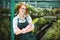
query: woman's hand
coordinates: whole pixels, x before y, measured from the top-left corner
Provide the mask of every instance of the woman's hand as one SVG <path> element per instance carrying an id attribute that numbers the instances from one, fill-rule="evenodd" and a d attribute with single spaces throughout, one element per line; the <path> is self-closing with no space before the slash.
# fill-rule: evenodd
<path id="1" fill-rule="evenodd" d="M 26 29 L 26 30 L 31 28 L 32 26 L 32 24 L 28 24 L 30 25 L 27 25 L 25 29 Z"/>
<path id="2" fill-rule="evenodd" d="M 23 30 L 23 34 L 24 34 L 33 30 L 35 28 L 32 28 L 32 24 L 28 24 L 30 25 L 26 26 L 26 28 L 21 29 Z"/>

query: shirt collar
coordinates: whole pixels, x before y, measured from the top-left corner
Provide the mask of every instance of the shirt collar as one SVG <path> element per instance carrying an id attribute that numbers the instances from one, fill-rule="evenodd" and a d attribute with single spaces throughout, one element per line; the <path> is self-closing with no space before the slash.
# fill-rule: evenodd
<path id="1" fill-rule="evenodd" d="M 20 18 L 18 13 L 17 18 L 21 19 Z M 24 15 L 24 18 L 26 18 L 26 15 Z"/>

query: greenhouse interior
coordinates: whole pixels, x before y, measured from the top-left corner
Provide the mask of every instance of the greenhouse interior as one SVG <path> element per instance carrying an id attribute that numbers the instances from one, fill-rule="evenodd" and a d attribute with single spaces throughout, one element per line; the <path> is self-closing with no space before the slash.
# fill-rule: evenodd
<path id="1" fill-rule="evenodd" d="M 0 0 L 0 40 L 12 40 L 12 38 L 11 37 L 13 37 L 13 39 L 17 40 L 17 38 L 16 39 L 14 35 L 11 35 L 12 32 L 11 31 L 12 28 L 11 28 L 11 7 L 13 7 L 13 6 L 11 6 L 12 1 L 14 1 L 15 6 L 14 6 L 15 8 L 14 9 L 16 9 L 17 6 L 20 4 L 26 4 L 29 11 L 28 11 L 29 15 L 32 17 L 32 22 L 34 25 L 35 27 L 34 30 L 32 32 L 35 36 L 37 40 L 60 40 L 60 0 Z M 14 14 L 15 17 L 17 14 Z M 17 11 L 15 10 L 14 13 Z M 14 37 L 13 36 L 14 36 Z"/>

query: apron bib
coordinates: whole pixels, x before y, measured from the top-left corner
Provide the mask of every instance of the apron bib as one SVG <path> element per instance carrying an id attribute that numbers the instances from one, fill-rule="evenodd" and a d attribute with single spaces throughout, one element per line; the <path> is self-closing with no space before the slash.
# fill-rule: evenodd
<path id="1" fill-rule="evenodd" d="M 17 35 L 18 39 L 19 40 L 36 40 L 36 39 L 33 34 L 32 31 L 24 34 L 21 34 Z M 18 19 L 18 25 L 17 25 L 20 29 L 24 28 L 29 24 L 26 18 L 25 17 L 26 22 L 24 23 L 19 23 L 19 17 Z"/>

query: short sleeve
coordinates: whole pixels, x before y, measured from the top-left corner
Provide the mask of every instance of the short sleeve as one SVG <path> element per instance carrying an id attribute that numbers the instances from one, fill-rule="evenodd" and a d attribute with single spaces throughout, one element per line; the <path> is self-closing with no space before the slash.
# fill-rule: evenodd
<path id="1" fill-rule="evenodd" d="M 14 33 L 18 30 L 16 29 L 17 27 L 17 20 L 16 16 L 13 20 L 13 29 Z"/>
<path id="2" fill-rule="evenodd" d="M 34 26 L 33 22 L 32 24 L 32 19 L 30 15 L 28 15 L 27 19 L 29 24 L 30 22 L 32 25 L 33 28 Z"/>

